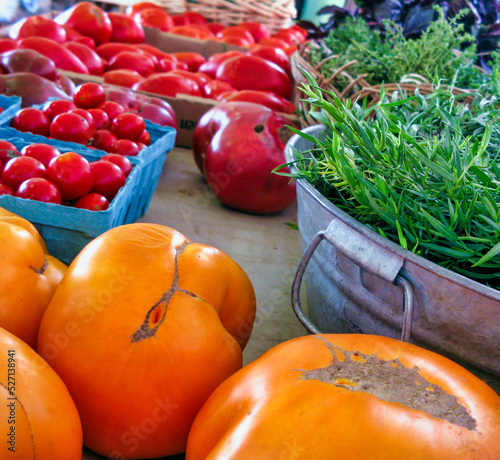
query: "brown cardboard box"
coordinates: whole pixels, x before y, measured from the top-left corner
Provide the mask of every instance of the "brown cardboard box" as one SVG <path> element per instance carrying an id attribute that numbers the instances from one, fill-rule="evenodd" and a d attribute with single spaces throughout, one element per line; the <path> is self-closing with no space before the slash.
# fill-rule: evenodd
<path id="1" fill-rule="evenodd" d="M 163 32 L 156 28 L 148 27 L 144 27 L 145 35 L 145 42 L 156 47 L 161 50 L 168 53 L 183 52 L 196 52 L 202 55 L 207 59 L 214 54 L 232 50 L 239 50 L 245 52 L 249 50 L 247 48 L 212 40 L 202 40 L 171 33 Z"/>

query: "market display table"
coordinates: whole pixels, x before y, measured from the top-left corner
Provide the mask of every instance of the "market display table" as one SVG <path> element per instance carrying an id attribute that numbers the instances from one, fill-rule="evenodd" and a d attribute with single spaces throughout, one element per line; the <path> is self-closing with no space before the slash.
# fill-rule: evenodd
<path id="1" fill-rule="evenodd" d="M 138 221 L 157 223 L 175 228 L 191 240 L 213 246 L 225 252 L 241 265 L 253 283 L 257 298 L 257 316 L 252 334 L 244 353 L 244 364 L 249 363 L 277 344 L 289 339 L 306 334 L 306 330 L 296 318 L 291 307 L 290 294 L 292 279 L 301 256 L 300 234 L 296 226 L 296 205 L 292 206 L 278 214 L 270 216 L 255 216 L 231 210 L 220 205 L 195 166 L 191 151 L 176 147 L 168 155 L 157 187 L 147 211 Z M 82 460 L 100 460 L 105 458 L 84 449 Z M 185 457 L 181 456 L 165 457 L 171 460 L 179 460 Z"/>

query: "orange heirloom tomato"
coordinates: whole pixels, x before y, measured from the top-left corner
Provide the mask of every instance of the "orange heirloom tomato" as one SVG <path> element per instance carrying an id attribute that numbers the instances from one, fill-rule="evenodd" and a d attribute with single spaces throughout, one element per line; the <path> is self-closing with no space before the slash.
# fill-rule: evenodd
<path id="1" fill-rule="evenodd" d="M 0 412 L 0 429 L 3 435 L 0 458 L 16 460 L 36 460 L 40 459 L 61 460 L 81 460 L 82 452 L 82 429 L 80 419 L 74 403 L 66 387 L 60 378 L 39 355 L 25 343 L 4 329 L 0 328 Z"/>
<path id="2" fill-rule="evenodd" d="M 236 460 L 259 459 L 330 460 L 335 459 L 358 460 L 500 460 L 500 396 L 491 388 L 467 370 L 443 356 L 408 343 L 385 337 L 354 334 L 325 334 L 296 338 L 278 345 L 223 382 L 209 398 L 195 419 L 188 440 L 186 460 Z"/>
<path id="3" fill-rule="evenodd" d="M 86 246 L 72 263 L 46 311 L 40 329 L 38 350 L 62 378 L 74 399 L 82 420 L 85 445 L 103 456 L 130 459 L 161 457 L 185 451 L 189 429 L 198 410 L 216 387 L 242 366 L 242 350 L 248 341 L 254 320 L 256 303 L 252 284 L 242 268 L 226 254 L 213 247 L 192 242 L 175 230 L 161 225 L 138 223 L 114 228 L 101 235 Z"/>
<path id="4" fill-rule="evenodd" d="M 18 337 L 32 347 L 36 347 L 39 324 L 56 288 L 66 271 L 66 265 L 46 253 L 46 246 L 35 227 L 28 221 L 19 216 L 0 207 L 0 255 L 1 259 L 0 270 L 0 326 Z"/>

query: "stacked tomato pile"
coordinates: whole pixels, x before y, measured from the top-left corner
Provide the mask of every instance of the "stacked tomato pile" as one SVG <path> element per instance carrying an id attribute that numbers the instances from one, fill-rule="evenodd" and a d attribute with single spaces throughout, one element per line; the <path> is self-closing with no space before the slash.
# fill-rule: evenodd
<path id="1" fill-rule="evenodd" d="M 75 142 L 113 153 L 130 156 L 136 156 L 140 151 L 151 143 L 151 137 L 146 128 L 144 119 L 136 113 L 129 112 L 118 102 L 107 100 L 105 89 L 95 83 L 89 82 L 79 85 L 73 96 L 73 101 L 62 99 L 47 101 L 41 108 L 27 107 L 21 109 L 16 113 L 11 122 L 12 127 L 22 132 L 29 132 L 59 140 Z"/>
<path id="2" fill-rule="evenodd" d="M 110 203 L 123 186 L 133 167 L 129 159 L 119 154 L 108 154 L 98 160 L 90 162 L 83 156 L 75 152 L 68 152 L 62 153 L 53 145 L 42 143 L 27 144 L 20 150 L 11 142 L 4 140 L 0 140 L 0 194 L 6 194 L 39 201 L 66 205 L 95 211 L 108 209 Z"/>
<path id="3" fill-rule="evenodd" d="M 174 97 L 180 94 L 224 100 L 242 100 L 261 103 L 275 110 L 293 114 L 295 108 L 289 101 L 292 91 L 289 56 L 306 38 L 305 32 L 295 25 L 272 35 L 262 23 L 250 22 L 228 27 L 219 24 L 209 23 L 200 15 L 192 12 L 177 16 L 170 16 L 160 6 L 147 2 L 140 2 L 128 8 L 126 13 L 107 13 L 89 2 L 81 2 L 52 19 L 39 16 L 28 17 L 13 25 L 9 31 L 9 38 L 0 43 L 0 50 L 14 55 L 14 51 L 27 50 L 38 53 L 53 61 L 58 69 L 103 77 L 105 82 L 163 96 Z M 217 54 L 208 60 L 197 52 L 166 53 L 144 42 L 145 36 L 143 26 L 151 26 L 174 33 L 202 39 L 216 40 L 247 47 L 248 49 Z"/>

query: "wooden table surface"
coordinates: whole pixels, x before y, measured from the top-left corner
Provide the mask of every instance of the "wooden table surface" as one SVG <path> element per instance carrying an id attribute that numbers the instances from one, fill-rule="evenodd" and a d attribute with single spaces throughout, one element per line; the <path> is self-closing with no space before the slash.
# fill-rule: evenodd
<path id="1" fill-rule="evenodd" d="M 256 293 L 258 311 L 252 335 L 244 353 L 244 364 L 249 363 L 277 344 L 289 339 L 306 334 L 306 330 L 296 318 L 291 307 L 290 294 L 292 278 L 301 255 L 300 234 L 296 227 L 296 206 L 294 205 L 275 215 L 269 216 L 258 216 L 241 213 L 221 206 L 208 187 L 194 163 L 191 151 L 175 147 L 168 155 L 156 190 L 148 209 L 138 221 L 159 223 L 176 229 L 192 240 L 213 246 L 225 252 L 241 265 L 251 279 Z M 82 460 L 101 460 L 105 458 L 84 448 Z M 183 455 L 167 457 L 171 460 L 184 459 Z"/>

